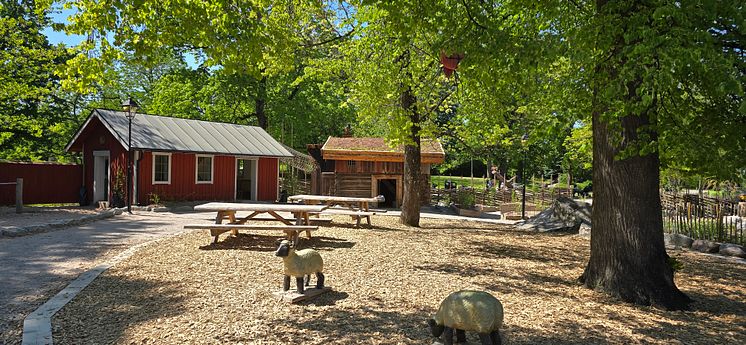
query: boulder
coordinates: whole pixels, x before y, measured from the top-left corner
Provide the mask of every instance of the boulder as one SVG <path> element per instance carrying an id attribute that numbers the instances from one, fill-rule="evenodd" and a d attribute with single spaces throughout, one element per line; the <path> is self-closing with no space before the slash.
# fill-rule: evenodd
<path id="1" fill-rule="evenodd" d="M 687 248 L 691 248 L 694 241 L 693 239 L 687 236 L 680 234 L 674 234 L 664 233 L 664 241 L 666 246 L 680 247 Z"/>
<path id="2" fill-rule="evenodd" d="M 720 249 L 720 244 L 718 243 L 705 240 L 694 240 L 692 244 L 691 249 L 697 251 L 707 253 L 717 253 Z"/>
<path id="3" fill-rule="evenodd" d="M 746 258 L 746 250 L 742 246 L 728 243 L 724 243 L 719 246 L 719 254 L 723 255 L 740 257 L 741 258 Z"/>
<path id="4" fill-rule="evenodd" d="M 590 234 L 591 220 L 591 205 L 585 202 L 575 200 L 565 197 L 559 197 L 553 202 L 551 207 L 530 218 L 520 225 L 519 229 L 532 231 L 545 232 L 559 231 L 578 232 L 581 227 Z"/>

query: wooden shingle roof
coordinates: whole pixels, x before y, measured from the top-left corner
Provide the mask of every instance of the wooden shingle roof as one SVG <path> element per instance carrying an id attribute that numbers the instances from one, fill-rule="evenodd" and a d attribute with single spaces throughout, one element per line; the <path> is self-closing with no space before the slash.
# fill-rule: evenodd
<path id="1" fill-rule="evenodd" d="M 369 161 L 403 162 L 404 158 L 403 146 L 390 147 L 383 138 L 367 137 L 363 138 L 345 137 L 329 137 L 321 149 L 323 158 L 327 160 L 346 160 Z M 423 139 L 421 143 L 421 151 L 422 163 L 435 164 L 442 163 L 445 157 L 445 154 L 441 144 L 438 140 Z"/>

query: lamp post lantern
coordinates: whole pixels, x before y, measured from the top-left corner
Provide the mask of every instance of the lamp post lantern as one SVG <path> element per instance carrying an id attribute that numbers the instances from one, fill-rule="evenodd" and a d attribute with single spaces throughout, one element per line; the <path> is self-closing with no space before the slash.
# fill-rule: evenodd
<path id="1" fill-rule="evenodd" d="M 521 172 L 522 194 L 522 214 L 521 219 L 526 219 L 525 215 L 526 201 L 526 185 L 525 170 L 525 166 L 527 158 L 527 151 L 525 147 L 523 147 L 523 159 L 521 165 Z M 528 139 L 528 134 L 526 133 L 521 137 L 522 146 L 524 146 Z"/>
<path id="2" fill-rule="evenodd" d="M 132 127 L 132 121 L 135 116 L 139 106 L 131 97 L 127 97 L 129 99 L 122 104 L 122 108 L 128 120 L 128 141 L 127 164 L 127 187 L 126 198 L 127 206 L 127 210 L 131 215 L 131 199 L 132 187 L 131 183 L 132 173 L 132 149 L 131 145 Z"/>

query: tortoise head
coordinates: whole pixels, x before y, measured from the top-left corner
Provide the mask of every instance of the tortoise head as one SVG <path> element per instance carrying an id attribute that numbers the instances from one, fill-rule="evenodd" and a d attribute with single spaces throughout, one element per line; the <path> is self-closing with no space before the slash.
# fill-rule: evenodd
<path id="1" fill-rule="evenodd" d="M 438 325 L 436 321 L 432 318 L 427 321 L 431 332 L 434 337 L 440 337 L 444 331 L 444 326 L 442 325 Z"/>

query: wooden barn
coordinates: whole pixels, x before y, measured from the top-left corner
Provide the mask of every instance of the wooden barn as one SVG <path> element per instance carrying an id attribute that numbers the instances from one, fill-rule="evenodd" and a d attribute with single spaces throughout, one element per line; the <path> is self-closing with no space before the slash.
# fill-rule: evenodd
<path id="1" fill-rule="evenodd" d="M 219 200 L 223 201 L 242 200 L 275 201 L 278 197 L 279 158 L 293 157 L 285 148 L 260 127 L 158 116 L 137 113 L 132 120 L 133 182 L 133 204 L 150 204 L 154 195 L 163 200 Z M 123 191 L 126 185 L 126 174 L 128 139 L 128 120 L 125 112 L 101 109 L 95 109 L 67 146 L 65 150 L 82 153 L 84 167 L 82 180 L 88 203 L 112 200 L 115 188 Z"/>
<path id="2" fill-rule="evenodd" d="M 387 201 L 378 207 L 400 207 L 402 200 L 404 155 L 402 147 L 392 148 L 388 146 L 383 138 L 329 137 L 321 147 L 317 145 L 309 145 L 309 153 L 320 162 L 321 176 L 315 180 L 314 192 L 329 195 L 356 197 L 374 197 L 378 195 L 383 195 Z M 423 204 L 429 203 L 430 195 L 430 186 L 429 181 L 431 164 L 438 164 L 444 161 L 445 156 L 441 143 L 436 140 L 423 140 L 421 145 L 422 175 L 423 179 L 422 200 Z"/>

